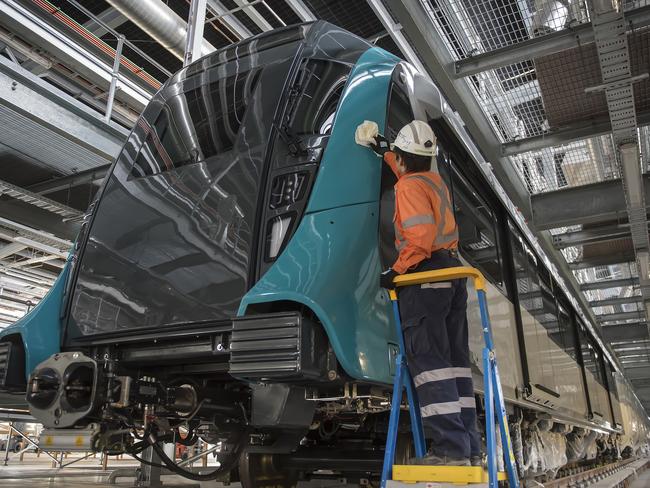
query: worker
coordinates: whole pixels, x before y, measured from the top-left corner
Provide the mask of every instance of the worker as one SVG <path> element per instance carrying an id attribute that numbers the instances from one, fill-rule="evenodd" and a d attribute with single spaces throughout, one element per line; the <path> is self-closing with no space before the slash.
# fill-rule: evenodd
<path id="1" fill-rule="evenodd" d="M 466 278 L 447 281 L 402 287 L 399 292 L 399 304 L 408 366 L 415 385 L 426 435 L 432 441 L 425 457 L 415 462 L 430 465 L 480 465 L 482 460 L 480 442 L 476 424 L 476 410 L 469 353 L 466 307 L 467 301 Z M 368 146 L 386 162 L 398 178 L 395 188 L 395 208 L 394 221 L 396 245 L 399 254 L 395 263 L 380 275 L 380 286 L 389 289 L 394 288 L 393 280 L 397 275 L 461 266 L 458 256 L 458 233 L 448 188 L 438 172 L 431 171 L 436 151 L 436 138 L 431 128 L 426 122 L 415 120 L 401 129 L 392 145 L 378 132 L 375 122 L 365 122 L 359 126 L 355 135 L 356 142 Z"/>

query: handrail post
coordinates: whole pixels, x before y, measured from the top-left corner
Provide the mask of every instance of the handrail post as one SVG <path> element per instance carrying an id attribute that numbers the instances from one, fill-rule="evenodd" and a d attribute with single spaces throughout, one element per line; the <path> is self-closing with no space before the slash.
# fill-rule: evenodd
<path id="1" fill-rule="evenodd" d="M 125 38 L 124 34 L 117 37 L 117 44 L 113 66 L 111 82 L 107 99 L 105 118 L 105 123 L 110 123 L 117 85 L 119 70 L 121 62 L 121 56 Z"/>

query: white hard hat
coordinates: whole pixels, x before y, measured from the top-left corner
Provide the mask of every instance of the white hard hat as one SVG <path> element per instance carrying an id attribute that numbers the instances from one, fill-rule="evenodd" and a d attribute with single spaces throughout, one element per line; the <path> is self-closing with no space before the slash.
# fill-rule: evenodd
<path id="1" fill-rule="evenodd" d="M 397 147 L 403 151 L 408 153 L 425 156 L 434 156 L 436 148 L 436 138 L 432 129 L 427 123 L 419 120 L 415 120 L 402 128 L 399 132 L 391 148 Z"/>

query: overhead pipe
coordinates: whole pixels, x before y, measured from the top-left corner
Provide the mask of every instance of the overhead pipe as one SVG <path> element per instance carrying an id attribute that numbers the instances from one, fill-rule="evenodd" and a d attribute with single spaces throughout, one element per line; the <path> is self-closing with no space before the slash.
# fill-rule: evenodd
<path id="1" fill-rule="evenodd" d="M 160 0 L 106 0 L 110 5 L 148 34 L 160 44 L 182 61 L 184 56 L 187 33 L 187 23 L 182 19 L 170 8 Z M 202 41 L 201 56 L 206 55 L 216 50 L 214 46 L 205 40 Z"/>

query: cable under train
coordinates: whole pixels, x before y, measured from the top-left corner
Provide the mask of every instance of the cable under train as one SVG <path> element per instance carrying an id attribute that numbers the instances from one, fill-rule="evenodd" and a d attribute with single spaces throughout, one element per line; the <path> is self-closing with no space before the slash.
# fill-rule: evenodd
<path id="1" fill-rule="evenodd" d="M 523 478 L 552 479 L 562 467 L 647 452 L 649 420 L 627 381 L 604 356 L 601 343 L 586 326 L 503 200 L 482 171 L 480 153 L 434 84 L 405 61 L 336 26 L 320 21 L 264 33 L 210 54 L 170 77 L 144 110 L 90 208 L 66 267 L 48 295 L 24 318 L 0 332 L 1 390 L 25 397 L 33 416 L 46 427 L 41 440 L 45 448 L 140 454 L 151 445 L 169 468 L 193 479 L 221 478 L 241 481 L 245 487 L 294 485 L 297 480 L 331 476 L 375 480 L 381 468 L 397 345 L 389 298 L 376 279 L 395 259 L 392 219 L 394 174 L 369 151 L 354 143 L 354 129 L 365 120 L 375 120 L 389 139 L 414 118 L 429 122 L 438 137 L 437 165 L 452 193 L 463 261 L 480 269 L 489 281 L 488 298 L 518 467 Z M 221 446 L 218 470 L 199 476 L 180 467 L 161 449 L 164 442 L 196 443 L 197 439 Z M 474 382 L 481 417 L 481 330 L 476 303 L 470 300 L 468 311 Z M 403 463 L 412 455 L 406 424 L 398 453 Z"/>

